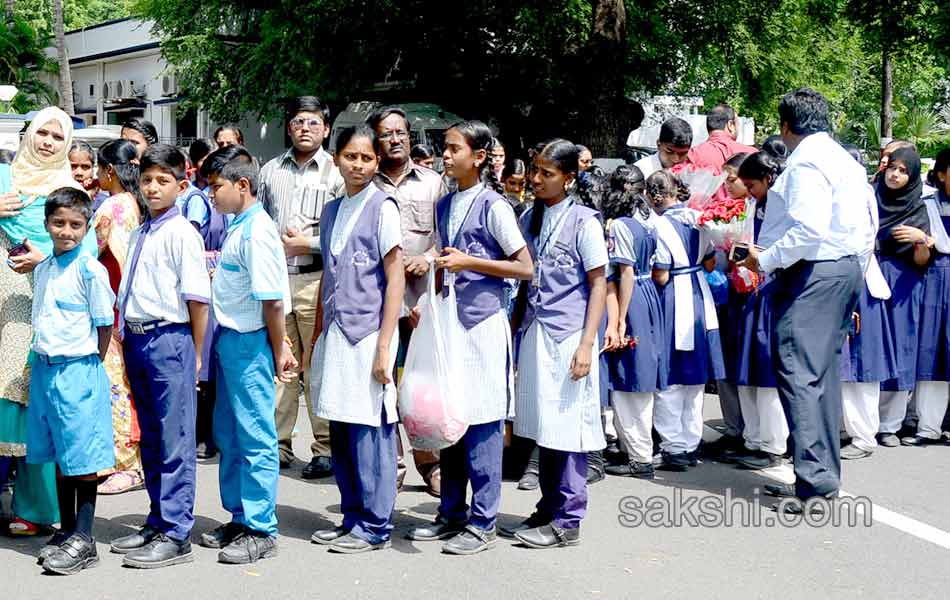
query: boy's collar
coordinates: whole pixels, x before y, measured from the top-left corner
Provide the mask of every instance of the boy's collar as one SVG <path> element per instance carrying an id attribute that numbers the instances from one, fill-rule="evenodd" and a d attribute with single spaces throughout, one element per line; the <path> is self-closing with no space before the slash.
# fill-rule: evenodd
<path id="1" fill-rule="evenodd" d="M 80 243 L 73 249 L 58 255 L 54 253 L 53 257 L 59 267 L 63 269 L 67 268 L 80 254 L 82 251 L 82 244 Z"/>
<path id="2" fill-rule="evenodd" d="M 250 218 L 255 214 L 263 209 L 263 205 L 258 201 L 239 214 L 237 214 L 228 228 L 229 231 Z"/>
<path id="3" fill-rule="evenodd" d="M 173 205 L 159 216 L 154 218 L 150 217 L 146 222 L 148 232 L 149 231 L 153 231 L 159 229 L 162 225 L 180 214 L 180 210 L 177 205 Z"/>

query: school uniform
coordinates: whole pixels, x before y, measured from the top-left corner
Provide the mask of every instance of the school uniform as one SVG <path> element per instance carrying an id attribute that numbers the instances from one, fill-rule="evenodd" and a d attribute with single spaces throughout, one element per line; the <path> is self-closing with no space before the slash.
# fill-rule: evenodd
<path id="1" fill-rule="evenodd" d="M 608 353 L 612 405 L 614 410 L 614 426 L 630 459 L 640 463 L 652 463 L 653 448 L 651 431 L 653 426 L 654 393 L 666 388 L 667 370 L 663 317 L 659 294 L 652 280 L 652 266 L 657 244 L 654 228 L 638 218 L 620 218 L 612 221 L 609 234 L 613 240 L 610 259 L 613 266 L 624 265 L 633 267 L 635 280 L 626 318 L 626 330 L 623 334 L 636 341 L 636 346 Z"/>
<path id="2" fill-rule="evenodd" d="M 744 426 L 742 432 L 745 448 L 752 451 L 760 451 L 775 455 L 782 455 L 787 451 L 788 425 L 778 392 L 772 356 L 774 321 L 772 310 L 772 296 L 776 288 L 774 276 L 766 276 L 755 291 L 745 295 L 735 294 L 737 299 L 736 322 L 738 350 L 735 372 L 740 409 L 742 413 Z M 764 216 L 764 208 L 757 203 L 753 225 L 753 239 L 757 242 Z"/>
<path id="3" fill-rule="evenodd" d="M 311 382 L 315 416 L 329 420 L 334 473 L 341 496 L 342 529 L 372 545 L 384 543 L 390 538 L 397 487 L 397 437 L 396 385 L 382 385 L 373 378 L 372 372 L 382 320 L 387 283 L 384 265 L 384 257 L 401 243 L 400 215 L 394 200 L 371 183 L 353 197 L 344 196 L 328 203 L 321 217 L 320 241 L 324 264 L 322 290 L 323 328 L 313 353 Z M 398 330 L 394 330 L 389 346 L 389 372 L 393 370 L 399 345 Z"/>
<path id="4" fill-rule="evenodd" d="M 124 337 L 123 351 L 129 380 L 135 400 L 142 432 L 140 445 L 146 486 L 151 502 L 147 525 L 178 542 L 188 539 L 194 522 L 196 373 L 196 359 L 187 301 L 208 303 L 211 291 L 201 236 L 174 205 L 159 217 L 148 220 L 131 234 L 130 255 L 119 289 L 119 324 Z"/>
<path id="5" fill-rule="evenodd" d="M 703 423 L 702 408 L 705 383 L 710 379 L 722 379 L 726 375 L 720 343 L 716 310 L 705 276 L 702 261 L 712 256 L 712 247 L 701 230 L 695 226 L 696 212 L 682 204 L 667 209 L 655 222 L 658 243 L 654 268 L 670 271 L 670 281 L 660 292 L 666 338 L 664 349 L 669 357 L 668 388 L 655 393 L 654 425 L 661 437 L 661 449 L 670 456 L 696 451 L 701 440 Z"/>
<path id="6" fill-rule="evenodd" d="M 263 301 L 282 300 L 286 311 L 290 309 L 290 295 L 284 251 L 276 227 L 260 204 L 256 203 L 237 216 L 228 229 L 217 270 L 212 282 L 212 303 L 214 316 L 219 326 L 214 342 L 216 394 L 213 418 L 213 436 L 221 455 L 219 469 L 220 493 L 223 507 L 232 514 L 232 522 L 271 536 L 277 536 L 276 501 L 279 463 L 274 407 L 276 396 L 274 358 L 263 311 Z"/>
<path id="7" fill-rule="evenodd" d="M 950 238 L 947 233 L 950 228 L 950 199 L 941 188 L 925 198 L 932 235 L 935 239 L 934 256 L 926 272 L 922 302 L 916 388 L 914 394 L 918 416 L 917 437 L 929 440 L 936 440 L 940 438 L 950 395 L 950 312 Z"/>
<path id="8" fill-rule="evenodd" d="M 27 413 L 27 462 L 33 464 L 55 462 L 64 476 L 89 475 L 115 466 L 110 383 L 99 356 L 98 328 L 113 325 L 115 296 L 111 289 L 107 271 L 89 251 L 78 245 L 66 253 L 47 257 L 34 271 L 34 291 L 32 317 L 34 334 L 30 400 Z"/>
<path id="9" fill-rule="evenodd" d="M 609 260 L 598 213 L 575 202 L 574 196 L 557 204 L 545 208 L 540 234 L 536 239 L 527 233 L 534 208 L 524 212 L 521 222 L 535 265 L 535 274 L 528 290 L 528 303 L 522 327 L 514 434 L 537 441 L 539 448 L 539 479 L 542 496 L 536 510 L 552 520 L 552 524 L 563 529 L 576 529 L 587 512 L 587 452 L 601 450 L 606 446 L 600 412 L 600 371 L 598 367 L 599 343 L 595 338 L 592 350 L 593 363 L 588 375 L 576 381 L 571 378 L 571 365 L 574 354 L 581 342 L 590 292 L 586 272 L 605 266 Z"/>
<path id="10" fill-rule="evenodd" d="M 470 271 L 462 271 L 454 274 L 459 319 L 462 325 L 464 377 L 458 387 L 466 392 L 469 429 L 458 442 L 440 451 L 441 492 L 439 514 L 443 520 L 453 523 L 465 523 L 484 531 L 493 530 L 500 501 L 504 420 L 513 413 L 513 369 L 511 333 L 505 305 L 505 279 Z M 480 184 L 468 189 L 451 193 L 441 199 L 436 206 L 438 249 L 453 247 L 472 256 L 493 260 L 504 260 L 526 246 L 511 205 L 500 195 Z M 471 511 L 466 504 L 466 489 L 470 482 L 473 489 Z"/>

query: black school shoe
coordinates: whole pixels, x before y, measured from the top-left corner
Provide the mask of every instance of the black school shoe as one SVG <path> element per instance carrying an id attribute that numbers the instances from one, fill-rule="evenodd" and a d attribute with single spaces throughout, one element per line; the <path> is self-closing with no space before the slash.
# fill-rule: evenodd
<path id="1" fill-rule="evenodd" d="M 218 554 L 218 562 L 226 564 L 248 564 L 260 560 L 277 556 L 278 550 L 275 538 L 266 533 L 250 530 L 246 530 L 238 536 Z"/>
<path id="2" fill-rule="evenodd" d="M 199 544 L 203 547 L 215 549 L 220 549 L 229 545 L 233 540 L 246 531 L 244 526 L 233 522 L 229 522 L 210 531 L 201 534 Z"/>
<path id="3" fill-rule="evenodd" d="M 72 534 L 51 554 L 43 562 L 43 569 L 48 572 L 64 575 L 76 574 L 84 569 L 96 566 L 99 561 L 95 541 L 78 534 Z"/>
<path id="4" fill-rule="evenodd" d="M 646 463 L 642 463 L 635 461 L 630 461 L 629 463 L 620 465 L 610 465 L 605 468 L 607 474 L 618 476 L 625 476 L 643 479 L 654 479 L 655 475 L 655 470 L 652 462 Z"/>
<path id="5" fill-rule="evenodd" d="M 37 556 L 37 564 L 42 565 L 45 561 L 50 556 L 70 537 L 70 533 L 61 531 L 56 531 L 50 539 L 40 550 Z"/>
<path id="6" fill-rule="evenodd" d="M 739 468 L 749 470 L 761 470 L 781 465 L 782 463 L 782 456 L 778 454 L 773 454 L 759 449 L 754 451 L 750 451 L 748 455 L 736 458 L 735 462 Z"/>
<path id="7" fill-rule="evenodd" d="M 371 543 L 351 533 L 347 534 L 339 538 L 329 545 L 328 552 L 347 554 L 354 554 L 361 553 L 388 548 L 391 545 L 389 540 L 382 541 L 377 543 Z"/>
<path id="8" fill-rule="evenodd" d="M 407 539 L 418 541 L 433 541 L 451 538 L 461 533 L 466 527 L 466 522 L 451 522 L 443 518 L 442 516 L 438 516 L 432 524 L 414 528 L 406 534 Z"/>
<path id="9" fill-rule="evenodd" d="M 314 456 L 308 464 L 302 469 L 301 476 L 304 479 L 315 479 L 328 477 L 333 475 L 333 467 L 331 458 L 327 456 Z"/>
<path id="10" fill-rule="evenodd" d="M 193 562 L 194 558 L 189 540 L 179 541 L 174 540 L 159 532 L 147 545 L 130 552 L 123 558 L 123 565 L 128 567 L 146 569 L 160 568 L 185 563 Z"/>
<path id="11" fill-rule="evenodd" d="M 604 462 L 604 457 L 602 451 L 592 451 L 587 453 L 587 472 L 586 479 L 589 486 L 605 479 Z"/>
<path id="12" fill-rule="evenodd" d="M 346 536 L 350 531 L 341 526 L 339 526 L 332 529 L 316 531 L 310 538 L 312 543 L 323 545 L 329 545 L 334 543 L 339 539 Z"/>
<path id="13" fill-rule="evenodd" d="M 558 547 L 574 546 L 580 544 L 580 528 L 563 529 L 551 524 L 540 527 L 520 532 L 515 535 L 516 539 L 529 548 L 542 549 Z"/>
<path id="14" fill-rule="evenodd" d="M 657 468 L 661 470 L 683 472 L 687 470 L 691 465 L 690 453 L 685 452 L 673 454 L 662 452 L 662 462 Z"/>
<path id="15" fill-rule="evenodd" d="M 498 536 L 510 539 L 514 539 L 517 533 L 549 524 L 551 520 L 548 516 L 540 514 L 539 512 L 535 512 L 526 519 L 517 525 L 506 527 L 498 527 Z"/>
<path id="16" fill-rule="evenodd" d="M 914 434 L 910 436 L 903 437 L 900 442 L 902 446 L 924 446 L 944 443 L 942 437 L 934 438 L 929 438 Z"/>
<path id="17" fill-rule="evenodd" d="M 495 545 L 496 539 L 496 532 L 494 528 L 490 530 L 483 530 L 469 524 L 459 533 L 444 543 L 441 549 L 443 553 L 457 555 L 472 555 L 489 549 Z"/>
<path id="18" fill-rule="evenodd" d="M 138 531 L 132 534 L 118 538 L 112 541 L 110 547 L 110 552 L 118 554 L 125 554 L 141 548 L 145 546 L 153 540 L 160 533 L 148 525 L 145 525 Z"/>

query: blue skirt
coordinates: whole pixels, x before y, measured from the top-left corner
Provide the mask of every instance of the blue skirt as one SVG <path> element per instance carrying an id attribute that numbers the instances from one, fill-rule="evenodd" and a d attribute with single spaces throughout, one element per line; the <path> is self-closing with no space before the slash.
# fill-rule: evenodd
<path id="1" fill-rule="evenodd" d="M 888 257 L 880 259 L 880 266 L 884 277 L 891 289 L 891 298 L 884 303 L 889 320 L 889 326 L 886 330 L 896 350 L 897 366 L 897 376 L 882 383 L 882 391 L 909 391 L 914 389 L 917 378 L 917 362 L 924 288 L 923 270 L 900 258 Z"/>
<path id="2" fill-rule="evenodd" d="M 917 370 L 917 380 L 922 381 L 950 381 L 950 255 L 939 254 L 934 260 L 927 272 L 924 284 Z"/>
<path id="3" fill-rule="evenodd" d="M 726 376 L 726 380 L 733 383 L 737 383 L 738 371 L 741 363 L 740 348 L 747 302 L 749 295 L 738 293 L 730 284 L 727 302 L 723 305 L 717 307 L 717 312 L 719 319 L 719 329 Z"/>
<path id="4" fill-rule="evenodd" d="M 860 293 L 855 311 L 859 316 L 860 329 L 853 322 L 843 345 L 840 364 L 841 381 L 865 383 L 888 381 L 897 377 L 897 352 L 889 332 L 891 327 L 889 315 L 886 309 L 886 301 L 872 297 L 865 285 Z"/>
<path id="5" fill-rule="evenodd" d="M 739 350 L 735 381 L 739 385 L 775 388 L 777 384 L 775 378 L 775 369 L 772 359 L 772 335 L 775 327 L 771 297 L 775 289 L 774 278 L 767 278 L 755 292 L 746 295 L 746 301 L 738 320 L 738 330 Z"/>
<path id="6" fill-rule="evenodd" d="M 706 331 L 705 312 L 702 295 L 699 284 L 694 282 L 693 288 L 694 330 L 694 349 L 690 351 L 680 351 L 675 348 L 675 296 L 674 292 L 675 280 L 671 279 L 670 283 L 665 286 L 660 294 L 661 304 L 663 311 L 663 322 L 665 341 L 662 347 L 667 354 L 669 367 L 667 385 L 702 385 L 713 379 L 723 379 L 725 375 L 725 366 L 721 346 L 719 329 Z"/>
<path id="7" fill-rule="evenodd" d="M 651 280 L 645 279 L 636 282 L 629 306 L 626 321 L 626 336 L 638 339 L 636 347 L 623 349 L 615 352 L 605 353 L 608 362 L 610 387 L 618 391 L 643 393 L 659 391 L 666 387 L 666 366 L 663 352 L 664 344 L 662 314 L 659 295 L 655 286 Z"/>

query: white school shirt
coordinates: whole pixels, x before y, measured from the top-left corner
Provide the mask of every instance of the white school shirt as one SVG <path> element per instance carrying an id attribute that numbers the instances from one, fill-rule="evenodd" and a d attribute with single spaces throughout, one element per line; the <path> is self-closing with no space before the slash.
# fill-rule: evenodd
<path id="1" fill-rule="evenodd" d="M 374 331 L 354 345 L 350 343 L 336 321 L 330 324 L 326 335 L 319 335 L 311 362 L 311 393 L 314 415 L 329 420 L 380 427 L 382 423 L 381 409 L 385 407 L 387 424 L 398 420 L 396 405 L 396 388 L 395 384 L 381 385 L 371 376 L 380 331 Z M 340 254 L 365 207 L 365 201 L 379 189 L 371 184 L 355 196 L 342 198 L 331 234 L 330 250 L 335 257 Z M 386 201 L 381 208 L 377 240 L 381 260 L 394 248 L 401 245 L 402 232 L 399 211 L 394 202 Z M 389 349 L 389 372 L 393 369 L 399 344 L 398 327 L 393 333 Z"/>
<path id="2" fill-rule="evenodd" d="M 504 419 L 514 414 L 513 360 L 509 361 L 511 354 L 511 332 L 506 310 L 502 309 L 470 329 L 464 330 L 464 351 L 462 360 L 465 378 L 458 388 L 466 390 L 469 424 L 482 424 Z M 507 201 L 496 201 L 489 210 L 487 228 L 506 256 L 511 256 L 526 246 L 525 242 L 512 207 Z M 457 192 L 452 196 L 448 222 L 448 239 L 454 241 L 476 196 L 485 188 L 480 184 L 466 190 Z M 439 252 L 441 250 L 441 238 L 437 231 L 436 239 Z"/>
<path id="3" fill-rule="evenodd" d="M 805 137 L 788 158 L 786 169 L 777 179 L 769 191 L 765 217 L 759 238 L 759 244 L 767 248 L 759 254 L 759 264 L 765 272 L 790 267 L 799 261 L 835 260 L 848 256 L 862 257 L 873 247 L 876 231 L 872 231 L 867 212 L 867 184 L 865 171 L 846 151 L 824 131 Z"/>
<path id="4" fill-rule="evenodd" d="M 178 206 L 173 206 L 162 215 L 152 221 L 136 264 L 132 265 L 136 245 L 146 223 L 131 233 L 127 263 L 123 273 L 118 296 L 125 320 L 138 322 L 165 321 L 173 323 L 190 323 L 187 301 L 210 302 L 211 288 L 206 263 L 203 239 L 194 226 L 181 215 Z M 132 277 L 132 288 L 127 288 Z"/>
<path id="5" fill-rule="evenodd" d="M 111 289 L 107 269 L 95 258 L 80 246 L 59 256 L 50 256 L 38 265 L 34 271 L 34 292 L 32 312 L 32 320 L 34 333 L 33 352 L 47 356 L 82 357 L 99 353 L 99 341 L 97 327 L 113 326 L 115 297 Z"/>
<path id="6" fill-rule="evenodd" d="M 660 161 L 659 154 L 656 153 L 640 159 L 634 163 L 634 166 L 638 167 L 643 174 L 644 178 L 645 179 L 655 172 L 663 169 L 663 165 Z"/>
<path id="7" fill-rule="evenodd" d="M 291 297 L 284 250 L 276 226 L 264 210 L 260 203 L 256 203 L 237 216 L 229 226 L 221 251 L 221 257 L 212 282 L 212 302 L 215 318 L 221 326 L 243 333 L 256 331 L 266 326 L 263 314 L 263 301 L 283 300 L 285 314 L 292 312 Z"/>

